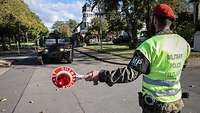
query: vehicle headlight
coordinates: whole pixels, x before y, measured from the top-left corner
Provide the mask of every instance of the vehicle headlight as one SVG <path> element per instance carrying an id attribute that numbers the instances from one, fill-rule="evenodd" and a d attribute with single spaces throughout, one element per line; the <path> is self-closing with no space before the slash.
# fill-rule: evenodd
<path id="1" fill-rule="evenodd" d="M 62 48 L 60 48 L 60 51 L 63 52 L 65 50 Z"/>
<path id="2" fill-rule="evenodd" d="M 45 52 L 48 52 L 48 49 L 45 49 Z"/>

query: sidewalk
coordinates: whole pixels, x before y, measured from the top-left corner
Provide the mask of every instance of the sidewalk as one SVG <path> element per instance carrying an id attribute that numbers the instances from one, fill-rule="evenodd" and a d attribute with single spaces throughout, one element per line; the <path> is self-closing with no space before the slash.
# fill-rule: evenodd
<path id="1" fill-rule="evenodd" d="M 132 59 L 123 58 L 118 56 L 114 56 L 111 54 L 103 53 L 99 53 L 93 50 L 88 49 L 81 47 L 77 48 L 74 49 L 74 50 L 84 54 L 91 57 L 101 61 L 110 63 L 114 64 L 123 65 L 127 65 L 130 61 Z M 200 68 L 200 57 L 196 57 L 194 58 L 190 58 L 188 61 L 187 67 L 195 67 L 199 66 Z"/>
<path id="2" fill-rule="evenodd" d="M 0 51 L 0 76 L 2 75 L 10 69 L 12 65 L 15 61 L 15 60 L 20 59 L 26 58 L 27 57 L 31 57 L 35 55 L 35 50 L 31 49 L 21 49 L 20 51 L 20 55 L 17 50 L 5 51 Z"/>
<path id="3" fill-rule="evenodd" d="M 35 54 L 35 50 L 33 49 L 20 49 L 20 52 L 19 52 L 16 50 L 4 51 L 0 51 L 0 58 L 11 57 L 21 56 L 25 56 L 30 55 L 30 56 Z"/>
<path id="4" fill-rule="evenodd" d="M 190 58 L 188 61 L 187 67 L 198 67 L 196 66 L 200 67 L 200 57 L 196 57 L 194 58 Z"/>

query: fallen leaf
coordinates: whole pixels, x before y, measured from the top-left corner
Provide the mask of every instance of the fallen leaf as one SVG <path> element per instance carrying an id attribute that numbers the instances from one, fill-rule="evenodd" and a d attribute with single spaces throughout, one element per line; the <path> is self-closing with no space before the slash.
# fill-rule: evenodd
<path id="1" fill-rule="evenodd" d="M 188 87 L 194 88 L 195 86 L 196 85 L 191 85 Z"/>
<path id="2" fill-rule="evenodd" d="M 7 110 L 5 109 L 1 109 L 1 112 L 5 112 Z"/>
<path id="3" fill-rule="evenodd" d="M 1 102 L 7 101 L 7 99 L 5 98 L 1 98 L 0 101 Z"/>
<path id="4" fill-rule="evenodd" d="M 29 101 L 30 104 L 35 103 L 33 101 Z"/>

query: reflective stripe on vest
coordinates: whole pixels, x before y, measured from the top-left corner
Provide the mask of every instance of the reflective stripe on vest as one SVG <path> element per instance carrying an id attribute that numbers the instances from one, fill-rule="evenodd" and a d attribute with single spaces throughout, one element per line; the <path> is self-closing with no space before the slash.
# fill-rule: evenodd
<path id="1" fill-rule="evenodd" d="M 178 81 L 173 82 L 173 81 L 159 80 L 153 80 L 147 77 L 143 76 L 143 81 L 149 84 L 162 86 L 166 86 L 170 87 L 175 85 L 179 83 Z"/>
<path id="2" fill-rule="evenodd" d="M 178 94 L 179 91 L 181 91 L 181 89 L 174 90 L 170 90 L 163 92 L 157 92 L 144 87 L 143 85 L 143 90 L 146 90 L 150 92 L 155 96 L 158 97 L 169 96 L 173 96 L 177 94 Z"/>

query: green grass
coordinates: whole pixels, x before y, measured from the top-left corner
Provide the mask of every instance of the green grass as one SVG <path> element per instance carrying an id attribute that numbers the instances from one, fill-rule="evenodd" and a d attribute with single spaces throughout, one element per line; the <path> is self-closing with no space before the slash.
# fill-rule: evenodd
<path id="1" fill-rule="evenodd" d="M 28 43 L 21 43 L 21 45 L 20 49 L 33 49 L 35 45 L 35 43 L 30 43 L 32 42 Z M 11 43 L 11 46 L 9 46 L 9 50 L 16 50 L 17 48 L 17 44 L 15 43 Z M 2 51 L 2 45 L 0 45 L 0 51 Z M 8 44 L 7 45 L 8 47 Z"/>
<path id="2" fill-rule="evenodd" d="M 200 57 L 200 52 L 193 52 L 195 51 L 191 52 L 190 57 Z"/>
<path id="3" fill-rule="evenodd" d="M 21 43 L 21 46 L 34 46 L 36 44 L 34 43 Z M 12 43 L 11 46 L 16 46 L 16 43 Z"/>
<path id="4" fill-rule="evenodd" d="M 85 47 L 85 48 L 97 51 L 100 53 L 108 53 L 118 56 L 126 58 L 132 58 L 134 51 L 133 49 L 129 49 L 128 45 L 115 45 L 110 42 L 105 42 L 104 41 L 102 50 L 100 50 L 100 45 L 98 44 L 93 44 Z M 200 52 L 198 52 L 192 51 L 190 55 L 190 57 L 200 57 Z"/>
<path id="5" fill-rule="evenodd" d="M 101 53 L 110 53 L 114 55 L 119 56 L 126 58 L 131 58 L 133 55 L 134 50 L 132 49 L 128 49 L 130 48 L 126 45 L 114 45 L 111 43 L 105 42 L 107 43 L 103 43 L 103 47 L 101 51 L 100 49 L 100 45 L 99 44 L 95 44 L 87 46 L 85 48 L 97 51 Z"/>

